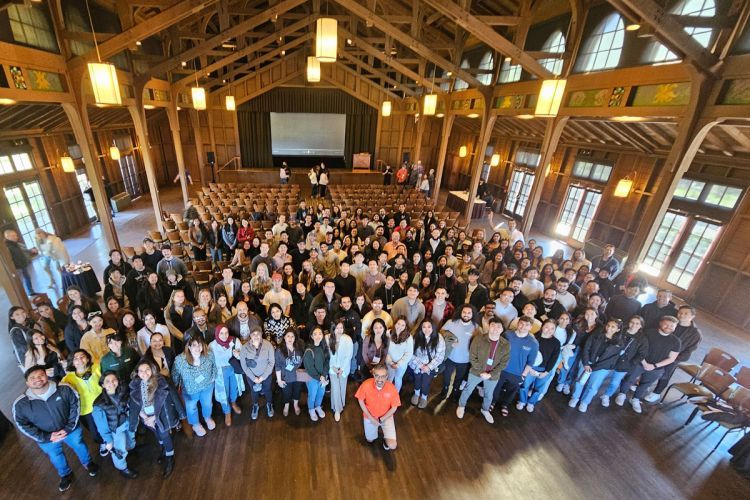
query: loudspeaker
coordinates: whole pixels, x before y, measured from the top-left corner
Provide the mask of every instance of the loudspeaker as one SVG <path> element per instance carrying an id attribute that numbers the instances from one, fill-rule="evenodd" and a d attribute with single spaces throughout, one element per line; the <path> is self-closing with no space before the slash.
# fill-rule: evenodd
<path id="1" fill-rule="evenodd" d="M 212 151 L 208 151 L 207 154 L 207 163 L 211 165 L 215 165 L 216 161 L 216 157 L 214 152 Z"/>

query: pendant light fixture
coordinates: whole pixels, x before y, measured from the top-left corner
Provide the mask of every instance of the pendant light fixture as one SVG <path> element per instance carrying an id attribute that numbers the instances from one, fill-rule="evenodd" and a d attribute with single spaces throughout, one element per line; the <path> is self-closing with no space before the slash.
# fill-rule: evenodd
<path id="1" fill-rule="evenodd" d="M 427 116 L 431 116 L 435 115 L 437 106 L 437 94 L 433 93 L 424 95 L 423 101 L 423 114 Z M 434 84 L 435 74 L 437 69 L 434 65 L 431 92 L 434 91 Z"/>
<path id="2" fill-rule="evenodd" d="M 206 100 L 205 89 L 198 85 L 197 70 L 196 64 L 194 60 L 194 63 L 195 87 L 191 87 L 191 95 L 194 109 L 199 110 L 206 110 Z"/>
<path id="3" fill-rule="evenodd" d="M 553 117 L 557 116 L 564 94 L 567 80 L 563 79 L 557 79 L 553 80 L 547 80 L 543 81 L 539 94 L 535 110 L 535 116 L 548 117 Z"/>
<path id="4" fill-rule="evenodd" d="M 116 145 L 114 145 L 109 148 L 110 158 L 115 161 L 119 161 L 121 157 L 119 149 Z"/>
<path id="5" fill-rule="evenodd" d="M 336 61 L 337 53 L 337 20 L 333 18 L 324 18 L 322 17 L 317 19 L 316 26 L 316 52 L 315 57 L 322 63 L 330 63 Z"/>
<path id="6" fill-rule="evenodd" d="M 306 70 L 307 81 L 313 83 L 320 82 L 321 78 L 320 60 L 313 56 L 308 56 L 307 59 L 307 72 Z"/>
<path id="7" fill-rule="evenodd" d="M 66 154 L 60 158 L 60 164 L 64 173 L 71 173 L 75 172 L 75 165 L 73 160 L 70 156 Z"/>
<path id="8" fill-rule="evenodd" d="M 391 115 L 392 107 L 392 102 L 387 100 L 382 103 L 381 112 L 382 116 L 384 117 L 388 117 Z"/>
<path id="9" fill-rule="evenodd" d="M 461 158 L 465 158 L 467 155 L 467 146 L 463 145 L 461 145 L 459 151 L 459 157 Z"/>
<path id="10" fill-rule="evenodd" d="M 633 187 L 634 181 L 627 176 L 624 178 L 619 180 L 616 186 L 615 190 L 613 194 L 614 197 L 625 198 L 629 195 Z"/>
<path id="11" fill-rule="evenodd" d="M 496 153 L 491 156 L 490 165 L 491 167 L 495 167 L 499 165 L 500 161 L 500 155 Z"/>
<path id="12" fill-rule="evenodd" d="M 227 95 L 225 98 L 225 106 L 227 111 L 234 111 L 236 110 L 236 106 L 235 99 L 233 95 Z"/>
<path id="13" fill-rule="evenodd" d="M 102 62 L 96 37 L 88 1 L 86 0 L 86 7 L 88 14 L 98 62 L 89 62 L 87 65 L 96 105 L 121 105 L 122 103 L 116 69 L 113 64 Z"/>

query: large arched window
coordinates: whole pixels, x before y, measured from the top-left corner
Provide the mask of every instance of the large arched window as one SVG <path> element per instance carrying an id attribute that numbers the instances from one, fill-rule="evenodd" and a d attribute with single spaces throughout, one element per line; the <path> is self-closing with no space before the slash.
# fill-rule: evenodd
<path id="1" fill-rule="evenodd" d="M 616 67 L 619 63 L 624 41 L 624 25 L 621 16 L 617 13 L 612 13 L 602 20 L 585 44 L 581 54 L 581 59 L 580 68 L 585 72 L 602 70 Z"/>
<path id="2" fill-rule="evenodd" d="M 490 85 L 492 82 L 492 71 L 494 64 L 494 59 L 492 51 L 487 51 L 483 56 L 479 64 L 478 69 L 480 70 L 489 71 L 486 73 L 478 73 L 477 79 L 484 85 Z"/>
<path id="3" fill-rule="evenodd" d="M 551 34 L 542 47 L 542 52 L 557 53 L 563 53 L 565 50 L 565 37 L 562 32 L 558 30 Z M 563 62 L 562 58 L 544 58 L 539 60 L 540 64 L 553 74 L 557 75 L 561 74 L 562 70 Z"/>
<path id="4" fill-rule="evenodd" d="M 460 79 L 456 79 L 454 86 L 454 90 L 463 90 L 468 88 L 469 86 L 470 85 L 466 82 Z M 460 66 L 463 69 L 469 69 L 470 67 L 469 60 L 466 58 L 464 58 Z"/>
<path id="5" fill-rule="evenodd" d="M 507 83 L 519 81 L 521 76 L 521 65 L 513 64 L 509 58 L 506 58 L 503 63 L 500 72 L 498 80 L 499 83 Z"/>
<path id="6" fill-rule="evenodd" d="M 671 10 L 672 14 L 697 17 L 715 17 L 716 11 L 714 0 L 680 0 Z M 679 60 L 678 56 L 672 52 L 659 42 L 654 41 L 647 50 L 645 59 L 647 62 L 656 63 Z M 690 35 L 703 47 L 708 47 L 713 34 L 713 29 L 710 27 L 692 27 L 688 26 L 683 29 Z"/>

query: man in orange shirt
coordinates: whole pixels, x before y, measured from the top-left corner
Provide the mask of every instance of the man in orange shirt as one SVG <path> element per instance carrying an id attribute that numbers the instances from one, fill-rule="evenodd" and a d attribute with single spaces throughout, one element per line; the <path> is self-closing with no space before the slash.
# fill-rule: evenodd
<path id="1" fill-rule="evenodd" d="M 397 409 L 401 404 L 399 394 L 394 384 L 387 380 L 387 367 L 381 363 L 372 369 L 373 378 L 367 380 L 360 386 L 355 395 L 363 411 L 365 439 L 372 444 L 378 437 L 378 429 L 383 428 L 384 442 L 383 446 L 385 450 L 395 450 L 397 445 L 394 416 Z"/>

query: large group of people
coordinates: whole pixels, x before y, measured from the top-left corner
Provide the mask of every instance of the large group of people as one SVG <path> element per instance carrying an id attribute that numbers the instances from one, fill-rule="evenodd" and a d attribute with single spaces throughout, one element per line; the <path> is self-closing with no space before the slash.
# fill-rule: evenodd
<path id="1" fill-rule="evenodd" d="M 143 252 L 128 261 L 119 249 L 112 249 L 104 274 L 103 304 L 70 286 L 58 305 L 38 301 L 35 312 L 16 306 L 9 311 L 9 332 L 18 364 L 25 375 L 28 389 L 13 405 L 17 426 L 40 445 L 61 476 L 60 491 L 69 488 L 73 475 L 62 451 L 63 442 L 73 449 L 90 476 L 97 474 L 97 465 L 87 451 L 81 426 L 126 479 L 138 476 L 126 459 L 141 426 L 157 437 L 165 478 L 174 469 L 173 433 L 181 427 L 202 438 L 217 428 L 214 406 L 220 407 L 225 427 L 244 412 L 253 420 L 273 418 L 279 408 L 284 418 L 300 416 L 304 399 L 309 420 L 320 423 L 330 410 L 336 423 L 347 410 L 349 384 L 354 384 L 367 441 L 376 441 L 382 429 L 384 449 L 397 448 L 395 416 L 403 392 L 414 407 L 425 410 L 431 403 L 456 399 L 455 416 L 463 419 L 474 391 L 478 392 L 482 417 L 490 423 L 514 409 L 532 413 L 551 388 L 569 397 L 569 405 L 584 413 L 598 396 L 602 407 L 629 402 L 633 412 L 642 413 L 642 402 L 658 402 L 678 362 L 687 360 L 702 340 L 691 305 L 675 306 L 668 290 L 658 290 L 655 302 L 643 305 L 637 300 L 648 284 L 632 262 L 622 267 L 611 244 L 589 261 L 583 250 L 548 252 L 523 234 L 512 219 L 488 238 L 483 232 L 448 227 L 430 211 L 414 218 L 403 204 L 391 213 L 365 206 L 350 213 L 338 206 L 308 208 L 303 201 L 291 216 L 278 215 L 270 231 L 255 230 L 247 219 L 203 222 L 196 216 L 190 220 L 190 246 L 184 250 L 196 260 L 209 260 L 216 271 L 215 283 L 197 287 L 184 261 L 174 255 L 168 242 L 158 248 L 149 237 L 143 241 Z"/>

